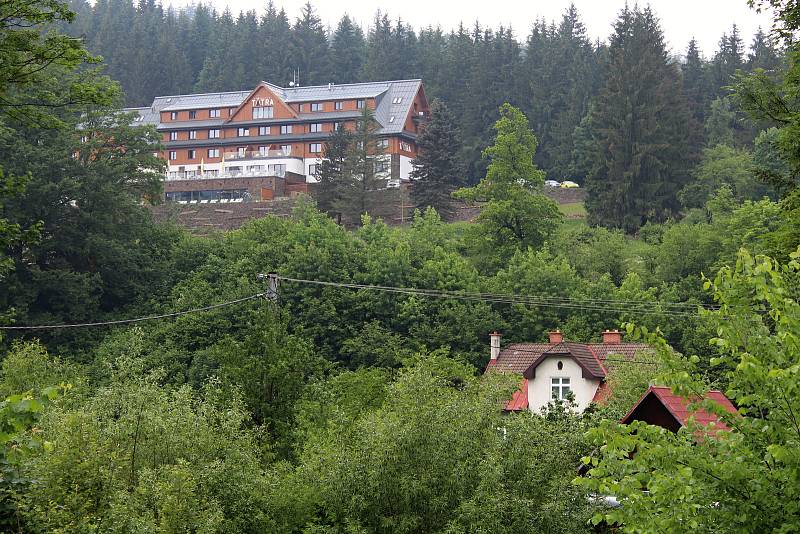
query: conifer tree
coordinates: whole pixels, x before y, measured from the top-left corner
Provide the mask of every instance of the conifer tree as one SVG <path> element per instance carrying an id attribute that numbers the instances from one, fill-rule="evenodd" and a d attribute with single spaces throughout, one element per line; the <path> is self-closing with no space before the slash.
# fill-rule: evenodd
<path id="1" fill-rule="evenodd" d="M 454 118 L 444 103 L 436 99 L 431 104 L 429 118 L 417 140 L 418 155 L 413 161 L 411 196 L 414 204 L 417 208 L 423 209 L 429 206 L 434 208 L 444 219 L 452 217 L 454 210 L 452 195 L 453 191 L 464 185 L 463 172 L 457 155 L 460 147 L 460 139 L 454 124 Z"/>
<path id="2" fill-rule="evenodd" d="M 361 216 L 369 213 L 373 202 L 377 199 L 377 192 L 384 189 L 387 185 L 388 167 L 384 153 L 385 149 L 378 137 L 377 133 L 381 126 L 375 119 L 373 110 L 366 105 L 357 121 L 352 135 L 353 139 L 343 174 L 341 193 L 339 201 L 339 210 L 347 219 L 353 223 L 360 221 Z"/>
<path id="3" fill-rule="evenodd" d="M 780 52 L 771 38 L 759 27 L 753 38 L 747 60 L 746 65 L 749 72 L 759 68 L 770 72 L 775 71 L 781 67 L 782 60 Z"/>
<path id="4" fill-rule="evenodd" d="M 317 168 L 316 178 L 318 182 L 315 195 L 319 209 L 339 219 L 343 208 L 343 202 L 348 184 L 352 186 L 352 154 L 355 147 L 355 133 L 344 128 L 340 128 L 330 135 L 323 148 L 323 157 Z"/>
<path id="5" fill-rule="evenodd" d="M 600 157 L 587 180 L 588 196 L 586 206 L 592 223 L 634 232 L 647 221 L 660 222 L 673 215 L 680 207 L 676 194 L 688 179 L 689 148 L 687 144 L 688 108 L 676 65 L 670 62 L 658 21 L 649 8 L 643 10 L 627 7 L 621 12 L 610 40 L 608 74 L 605 84 L 597 100 L 592 117 L 592 128 Z"/>
<path id="6" fill-rule="evenodd" d="M 300 70 L 301 84 L 306 85 L 316 85 L 328 82 L 330 73 L 329 46 L 326 32 L 311 3 L 307 2 L 302 9 L 301 16 L 297 19 L 293 28 L 291 45 L 292 55 L 296 68 Z"/>
<path id="7" fill-rule="evenodd" d="M 331 63 L 332 68 L 331 81 L 335 83 L 353 83 L 360 80 L 360 74 L 364 59 L 366 42 L 362 31 L 349 16 L 345 15 L 340 20 L 332 37 L 331 50 Z"/>

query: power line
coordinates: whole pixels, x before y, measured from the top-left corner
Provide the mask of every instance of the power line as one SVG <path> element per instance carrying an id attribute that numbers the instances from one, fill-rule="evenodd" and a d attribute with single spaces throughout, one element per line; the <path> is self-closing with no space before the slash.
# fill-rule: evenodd
<path id="1" fill-rule="evenodd" d="M 719 308 L 714 306 L 705 306 L 674 302 L 670 303 L 654 301 L 620 301 L 597 299 L 575 299 L 564 297 L 558 297 L 480 293 L 473 293 L 438 290 L 346 283 L 303 279 L 279 276 L 280 280 L 296 283 L 403 294 L 439 298 L 477 301 L 493 303 L 520 304 L 541 307 L 568 308 L 608 312 L 654 314 L 681 317 L 696 317 L 696 312 L 688 312 L 691 307 L 708 309 L 713 310 Z M 672 309 L 661 309 L 665 306 Z"/>
<path id="2" fill-rule="evenodd" d="M 181 311 L 135 318 L 109 321 L 67 324 L 25 326 L 0 326 L 0 330 L 36 330 L 59 329 L 102 326 L 128 324 L 159 319 L 175 317 L 226 307 L 244 302 L 265 296 L 265 293 L 258 293 L 250 296 L 208 306 Z"/>

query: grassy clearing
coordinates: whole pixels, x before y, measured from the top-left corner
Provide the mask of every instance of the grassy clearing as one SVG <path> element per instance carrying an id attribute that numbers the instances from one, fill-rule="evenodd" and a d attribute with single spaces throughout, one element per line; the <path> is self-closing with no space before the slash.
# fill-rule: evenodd
<path id="1" fill-rule="evenodd" d="M 586 218 L 586 212 L 583 202 L 577 202 L 575 203 L 559 204 L 559 210 L 568 218 Z"/>

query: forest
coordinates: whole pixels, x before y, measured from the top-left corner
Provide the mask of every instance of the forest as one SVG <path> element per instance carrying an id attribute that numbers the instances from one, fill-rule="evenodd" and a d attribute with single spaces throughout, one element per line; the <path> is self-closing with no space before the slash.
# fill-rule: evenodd
<path id="1" fill-rule="evenodd" d="M 152 3 L 27 1 L 0 2 L 0 399 L 0 526 L 7 532 L 344 532 L 684 532 L 790 532 L 800 527 L 800 431 L 795 414 L 800 413 L 800 203 L 800 109 L 798 105 L 800 8 L 786 0 L 754 4 L 775 9 L 775 28 L 757 34 L 747 52 L 735 27 L 708 61 L 690 42 L 685 58 L 667 52 L 657 16 L 650 8 L 622 7 L 608 42 L 590 43 L 573 6 L 555 23 L 537 21 L 522 45 L 509 29 L 415 30 L 380 13 L 366 32 L 345 18 L 329 33 L 308 5 L 294 23 L 270 3 L 263 15 L 217 13 L 204 6 L 176 13 Z M 313 197 L 299 200 L 291 217 L 264 217 L 231 232 L 200 236 L 154 220 L 144 205 L 161 194 L 160 136 L 118 110 L 126 104 L 142 104 L 158 93 L 249 88 L 257 79 L 286 79 L 300 63 L 304 83 L 421 76 L 436 102 L 416 169 L 418 209 L 408 225 L 391 226 L 364 213 L 357 229 L 340 226 Z M 593 341 L 608 327 L 653 347 L 642 359 L 610 367 L 611 397 L 578 414 L 568 402 L 553 402 L 540 413 L 503 413 L 520 377 L 483 372 L 489 357 L 489 332 L 502 331 L 504 342 L 541 342 L 556 328 L 569 340 Z M 620 425 L 620 419 L 654 381 L 686 397 L 716 387 L 735 403 L 739 414 L 718 414 L 732 431 L 699 440 L 694 426 L 674 434 L 643 424 Z M 587 188 L 587 218 L 568 218 L 541 191 L 550 176 L 576 179 Z M 474 222 L 450 222 L 438 201 L 452 197 L 483 206 Z M 274 39 L 295 44 L 255 58 L 272 61 L 253 69 L 236 48 L 253 41 L 273 51 Z M 265 273 L 279 273 L 277 296 L 269 293 Z M 155 65 L 149 51 L 157 47 L 172 59 Z M 456 144 L 458 157 L 444 157 L 442 147 Z M 400 288 L 408 291 L 374 291 L 362 286 Z"/>

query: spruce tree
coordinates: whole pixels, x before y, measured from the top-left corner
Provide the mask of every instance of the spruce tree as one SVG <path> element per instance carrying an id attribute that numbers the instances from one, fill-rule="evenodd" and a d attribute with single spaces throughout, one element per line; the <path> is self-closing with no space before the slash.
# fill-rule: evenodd
<path id="1" fill-rule="evenodd" d="M 301 83 L 305 85 L 314 85 L 323 84 L 329 82 L 330 70 L 329 47 L 326 32 L 311 3 L 307 2 L 302 9 L 301 15 L 297 20 L 293 28 L 290 46 L 295 66 L 300 71 Z"/>
<path id="2" fill-rule="evenodd" d="M 413 161 L 411 194 L 414 205 L 418 208 L 423 209 L 429 206 L 434 208 L 444 219 L 451 218 L 455 211 L 452 196 L 454 190 L 464 185 L 463 172 L 459 158 L 460 139 L 454 123 L 454 118 L 444 103 L 435 98 L 431 103 L 429 120 L 424 126 L 417 140 L 418 155 Z"/>
<path id="3" fill-rule="evenodd" d="M 378 137 L 377 133 L 381 126 L 375 119 L 373 110 L 366 105 L 356 122 L 355 129 L 352 134 L 353 142 L 349 151 L 346 166 L 346 171 L 343 175 L 341 193 L 338 209 L 346 219 L 352 223 L 358 223 L 362 215 L 369 213 L 372 205 L 378 198 L 378 192 L 386 188 L 388 175 L 388 167 L 385 162 L 385 151 Z"/>
<path id="4" fill-rule="evenodd" d="M 594 138 L 598 144 L 599 159 L 587 180 L 588 195 L 586 205 L 592 223 L 633 232 L 647 221 L 660 222 L 674 215 L 680 207 L 676 194 L 687 181 L 690 153 L 687 145 L 689 112 L 677 67 L 670 61 L 657 19 L 650 10 L 626 7 L 620 14 L 610 41 L 607 79 L 594 107 L 591 121 Z"/>
<path id="5" fill-rule="evenodd" d="M 352 156 L 355 146 L 355 136 L 353 132 L 344 128 L 340 128 L 331 134 L 324 145 L 322 162 L 318 165 L 315 177 L 318 181 L 315 192 L 318 208 L 322 211 L 340 220 L 342 206 L 348 184 L 352 186 Z"/>
<path id="6" fill-rule="evenodd" d="M 360 80 L 360 74 L 364 59 L 366 42 L 362 31 L 349 16 L 345 15 L 341 19 L 332 37 L 331 50 L 332 73 L 331 81 L 335 83 L 353 83 Z"/>

